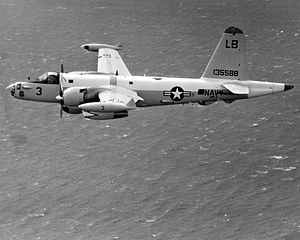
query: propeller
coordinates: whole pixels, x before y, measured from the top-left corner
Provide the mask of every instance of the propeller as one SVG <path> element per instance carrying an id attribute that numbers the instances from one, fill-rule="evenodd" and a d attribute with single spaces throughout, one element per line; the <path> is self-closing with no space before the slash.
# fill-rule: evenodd
<path id="1" fill-rule="evenodd" d="M 1 98 L 0 99 L 1 104 L 3 107 L 4 115 L 6 123 L 7 122 L 10 120 L 11 115 L 11 111 L 10 111 L 12 108 L 10 98 L 8 98 L 7 93 L 3 84 L 0 84 L 0 90 L 1 88 L 0 94 Z"/>
<path id="2" fill-rule="evenodd" d="M 61 64 L 59 76 L 59 94 L 56 98 L 58 102 L 60 105 L 60 118 L 62 118 L 63 108 L 64 103 L 63 94 L 63 89 L 62 78 L 62 74 L 64 71 L 63 60 L 61 60 Z"/>
<path id="3" fill-rule="evenodd" d="M 61 60 L 61 73 L 65 72 L 64 71 L 63 60 Z"/>

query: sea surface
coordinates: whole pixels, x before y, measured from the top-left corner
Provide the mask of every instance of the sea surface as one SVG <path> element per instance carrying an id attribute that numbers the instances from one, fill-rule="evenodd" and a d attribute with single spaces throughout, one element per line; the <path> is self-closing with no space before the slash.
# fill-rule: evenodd
<path id="1" fill-rule="evenodd" d="M 122 0 L 1 0 L 0 7 L 0 90 L 0 240 L 99 240 L 130 240 L 134 239 L 189 240 L 199 239 L 286 240 L 300 239 L 300 85 L 300 2 L 296 0 L 249 0 L 245 1 L 205 0 Z M 64 61 L 66 71 L 96 70 L 97 55 L 80 49 L 81 44 L 95 42 L 110 44 L 122 43 L 126 50 L 121 53 L 124 61 L 133 75 L 200 77 L 224 30 L 232 25 L 242 29 L 247 36 L 247 62 L 252 80 L 282 82 L 295 85 L 295 89 L 280 94 L 239 101 L 229 104 L 221 102 L 207 106 L 183 105 L 139 109 L 131 112 L 128 118 L 108 121 L 88 121 L 80 115 L 64 115 L 59 117 L 59 105 L 24 101 L 13 99 L 4 91 L 7 85 L 20 80 L 26 80 L 28 76 L 36 77 L 47 71 L 59 71 L 60 59 Z"/>

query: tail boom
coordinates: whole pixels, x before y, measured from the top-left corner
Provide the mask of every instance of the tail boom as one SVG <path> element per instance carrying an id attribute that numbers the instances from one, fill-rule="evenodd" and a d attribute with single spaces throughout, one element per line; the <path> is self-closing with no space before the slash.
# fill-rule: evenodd
<path id="1" fill-rule="evenodd" d="M 266 95 L 273 94 L 289 90 L 295 87 L 292 85 L 282 83 L 268 82 L 254 81 L 248 80 L 250 81 L 244 81 L 228 82 L 221 85 L 230 91 L 234 94 L 245 94 L 248 89 L 248 94 L 247 92 L 248 98 L 250 98 L 257 97 Z"/>
<path id="2" fill-rule="evenodd" d="M 232 96 L 232 100 L 255 97 L 277 93 L 292 89 L 295 86 L 281 83 L 254 81 L 250 80 L 246 62 L 246 57 L 245 36 L 242 30 L 236 27 L 229 27 L 224 32 L 208 64 L 201 78 L 206 81 L 212 83 L 218 83 L 233 95 L 229 96 L 226 96 L 226 100 L 230 100 Z M 224 101 L 224 97 L 220 99 Z"/>

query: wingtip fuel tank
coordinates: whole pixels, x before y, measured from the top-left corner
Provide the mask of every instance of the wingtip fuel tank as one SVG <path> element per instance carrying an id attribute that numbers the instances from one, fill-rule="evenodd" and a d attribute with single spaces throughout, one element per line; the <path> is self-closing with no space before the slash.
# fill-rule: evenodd
<path id="1" fill-rule="evenodd" d="M 98 52 L 98 50 L 102 48 L 106 48 L 115 50 L 120 51 L 118 50 L 123 50 L 123 47 L 120 45 L 119 44 L 115 45 L 101 44 L 95 43 L 91 43 L 89 44 L 85 44 L 81 45 L 81 48 L 85 49 L 85 50 L 94 52 Z"/>

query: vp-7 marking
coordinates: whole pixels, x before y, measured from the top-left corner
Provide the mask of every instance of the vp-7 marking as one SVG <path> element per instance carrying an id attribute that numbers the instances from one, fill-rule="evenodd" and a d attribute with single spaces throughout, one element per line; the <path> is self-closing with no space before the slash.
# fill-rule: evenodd
<path id="1" fill-rule="evenodd" d="M 231 103 L 236 100 L 261 96 L 285 91 L 293 88 L 295 86 L 282 83 L 255 81 L 249 80 L 245 58 L 245 37 L 242 31 L 236 27 L 229 27 L 223 34 L 201 78 L 194 79 L 188 78 L 157 77 L 141 76 L 132 76 L 118 53 L 123 47 L 103 44 L 85 44 L 80 47 L 89 51 L 98 52 L 98 62 L 97 71 L 77 72 L 64 73 L 62 65 L 60 72 L 49 72 L 45 73 L 35 80 L 15 83 L 7 87 L 12 96 L 19 99 L 46 102 L 60 102 L 61 110 L 71 114 L 83 113 L 85 118 L 98 120 L 111 119 L 127 117 L 130 110 L 142 107 L 189 103 L 198 103 L 202 105 L 207 105 L 221 100 L 227 103 Z"/>

